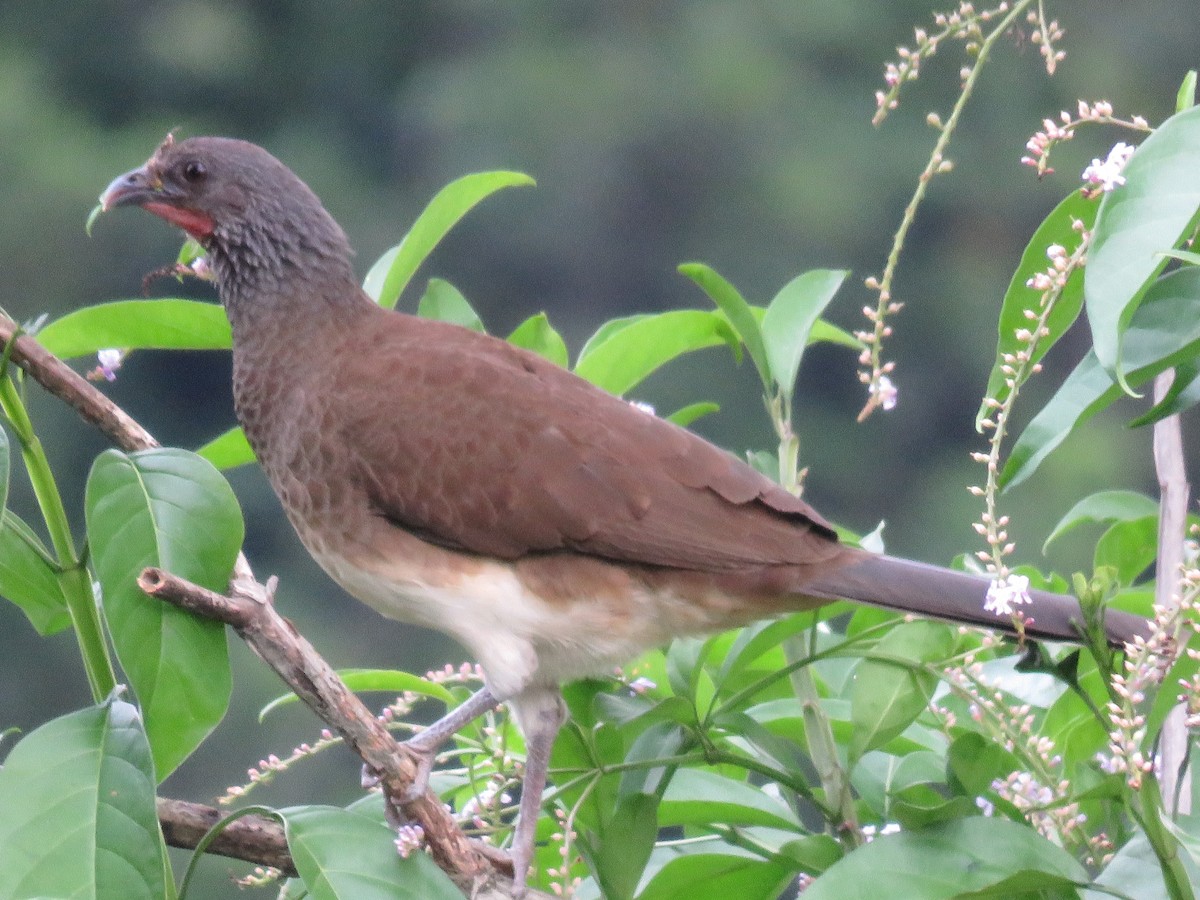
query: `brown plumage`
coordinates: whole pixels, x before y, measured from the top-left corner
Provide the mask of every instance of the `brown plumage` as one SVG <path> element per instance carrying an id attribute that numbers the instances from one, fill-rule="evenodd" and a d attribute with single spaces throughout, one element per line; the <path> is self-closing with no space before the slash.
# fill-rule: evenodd
<path id="1" fill-rule="evenodd" d="M 530 352 L 459 327 L 380 309 L 357 285 L 345 236 L 308 188 L 264 149 L 220 137 L 165 142 L 144 166 L 115 180 L 103 196 L 105 208 L 135 203 L 183 228 L 207 249 L 234 332 L 234 397 L 243 427 L 300 538 L 325 569 L 351 593 L 390 616 L 441 629 L 462 642 L 483 664 L 492 696 L 511 702 L 530 743 L 527 783 L 513 855 L 519 883 L 525 877 L 550 743 L 561 720 L 560 682 L 600 672 L 674 636 L 714 630 L 843 597 L 942 618 L 1002 628 L 1012 624 L 983 610 L 987 580 L 846 547 L 816 511 L 737 459 L 697 436 L 601 391 Z M 1072 640 L 1081 613 L 1072 598 L 1035 591 L 1030 634 Z M 1145 632 L 1144 619 L 1110 612 L 1106 624 L 1114 643 Z"/>

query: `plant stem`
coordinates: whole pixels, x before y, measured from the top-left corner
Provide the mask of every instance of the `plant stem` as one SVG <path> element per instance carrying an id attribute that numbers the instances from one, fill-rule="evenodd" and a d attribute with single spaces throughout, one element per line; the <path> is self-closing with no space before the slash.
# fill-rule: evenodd
<path id="1" fill-rule="evenodd" d="M 6 372 L 0 375 L 0 406 L 10 422 L 17 437 L 33 491 L 47 528 L 59 568 L 57 577 L 65 598 L 94 700 L 98 702 L 107 696 L 116 685 L 116 678 L 88 571 L 77 553 L 62 499 L 43 448 L 36 434 L 20 394 L 10 374 Z"/>
<path id="2" fill-rule="evenodd" d="M 1167 830 L 1162 823 L 1164 808 L 1158 781 L 1151 771 L 1144 775 L 1140 789 L 1137 793 L 1141 803 L 1141 814 L 1134 817 L 1140 820 L 1145 834 L 1158 860 L 1166 889 L 1171 900 L 1194 900 L 1195 896 L 1188 873 L 1179 854 L 1179 843 Z"/>

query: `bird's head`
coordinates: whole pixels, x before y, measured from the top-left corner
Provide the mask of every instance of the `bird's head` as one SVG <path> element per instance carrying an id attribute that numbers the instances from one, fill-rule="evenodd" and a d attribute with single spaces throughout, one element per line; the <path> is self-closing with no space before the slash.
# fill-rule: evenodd
<path id="1" fill-rule="evenodd" d="M 224 300 L 234 299 L 232 295 L 265 279 L 278 280 L 314 272 L 352 276 L 349 245 L 343 232 L 305 183 L 267 151 L 247 141 L 218 137 L 197 137 L 179 140 L 170 135 L 143 165 L 115 178 L 100 196 L 100 210 L 136 205 L 183 229 L 209 252 Z"/>

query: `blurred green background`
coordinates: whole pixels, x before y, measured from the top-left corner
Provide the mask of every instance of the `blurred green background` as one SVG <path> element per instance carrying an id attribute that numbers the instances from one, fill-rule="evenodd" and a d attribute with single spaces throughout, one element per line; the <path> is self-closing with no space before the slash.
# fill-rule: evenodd
<path id="1" fill-rule="evenodd" d="M 855 272 L 828 315 L 843 328 L 860 328 L 865 276 L 879 272 L 902 211 L 935 137 L 924 114 L 948 111 L 957 91 L 960 46 L 947 45 L 880 130 L 869 125 L 885 62 L 931 17 L 925 0 L 712 0 L 320 2 L 313 0 L 46 3 L 9 0 L 0 8 L 0 304 L 21 321 L 139 293 L 143 274 L 173 259 L 180 237 L 149 216 L 124 212 L 101 219 L 89 240 L 82 226 L 97 194 L 113 176 L 142 162 L 169 129 L 240 136 L 267 146 L 311 184 L 351 235 L 363 275 L 443 183 L 472 170 L 513 167 L 535 176 L 539 186 L 493 197 L 455 230 L 423 273 L 451 279 L 501 335 L 531 314 L 546 309 L 574 352 L 601 323 L 617 315 L 707 304 L 674 267 L 691 259 L 709 262 L 759 303 L 804 268 L 845 267 Z M 972 421 L 993 355 L 997 308 L 1025 241 L 1090 160 L 1126 135 L 1091 129 L 1057 152 L 1058 175 L 1040 183 L 1018 160 L 1041 120 L 1087 97 L 1157 122 L 1172 112 L 1177 84 L 1200 60 L 1195 0 L 1048 4 L 1067 30 L 1065 64 L 1049 79 L 1026 33 L 1003 41 L 951 149 L 955 172 L 936 180 L 909 240 L 894 294 L 907 304 L 889 348 L 901 397 L 896 411 L 854 424 L 863 396 L 851 352 L 817 348 L 806 357 L 796 409 L 810 500 L 831 518 L 863 532 L 885 519 L 889 551 L 940 563 L 978 546 L 970 526 L 979 509 L 964 487 L 981 480 Z M 335 665 L 427 669 L 463 655 L 439 636 L 386 624 L 349 599 L 316 569 L 290 532 L 260 472 L 248 466 L 229 475 L 248 517 L 247 553 L 259 577 L 281 576 L 280 607 Z M 1088 565 L 1086 534 L 1040 558 L 1041 540 L 1070 503 L 1102 487 L 1154 488 L 1147 431 L 1131 432 L 1112 414 L 1088 429 L 1007 500 L 1021 559 L 1066 571 Z M 108 392 L 165 443 L 193 448 L 233 423 L 227 354 L 141 353 L 131 357 Z M 213 738 L 167 783 L 166 793 L 206 802 L 267 751 L 284 754 L 320 727 L 305 710 L 290 708 L 259 726 L 254 714 L 280 688 L 235 639 L 235 708 Z M 40 640 L 16 609 L 0 603 L 0 726 L 30 727 L 89 701 L 70 635 Z M 663 411 L 708 398 L 724 407 L 696 429 L 737 453 L 773 443 L 751 368 L 714 349 L 674 365 L 636 392 Z M 33 389 L 31 407 L 77 521 L 87 468 L 105 443 L 59 404 Z M 349 801 L 357 792 L 357 764 L 344 752 L 260 795 L 262 802 Z M 1082 332 L 1056 350 L 1021 408 L 1025 422 L 1087 346 Z M 209 862 L 212 896 L 226 896 L 223 862 Z M 18 477 L 13 504 L 31 518 L 28 489 Z M 180 292 L 172 281 L 159 281 L 156 296 Z"/>

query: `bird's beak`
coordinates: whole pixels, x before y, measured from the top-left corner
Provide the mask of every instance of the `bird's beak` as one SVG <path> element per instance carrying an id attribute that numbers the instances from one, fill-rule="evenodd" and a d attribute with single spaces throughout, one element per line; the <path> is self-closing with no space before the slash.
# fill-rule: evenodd
<path id="1" fill-rule="evenodd" d="M 147 202 L 164 201 L 162 180 L 150 172 L 147 164 L 119 176 L 112 181 L 100 196 L 100 208 L 104 213 L 116 207 L 130 205 L 143 205 Z"/>

